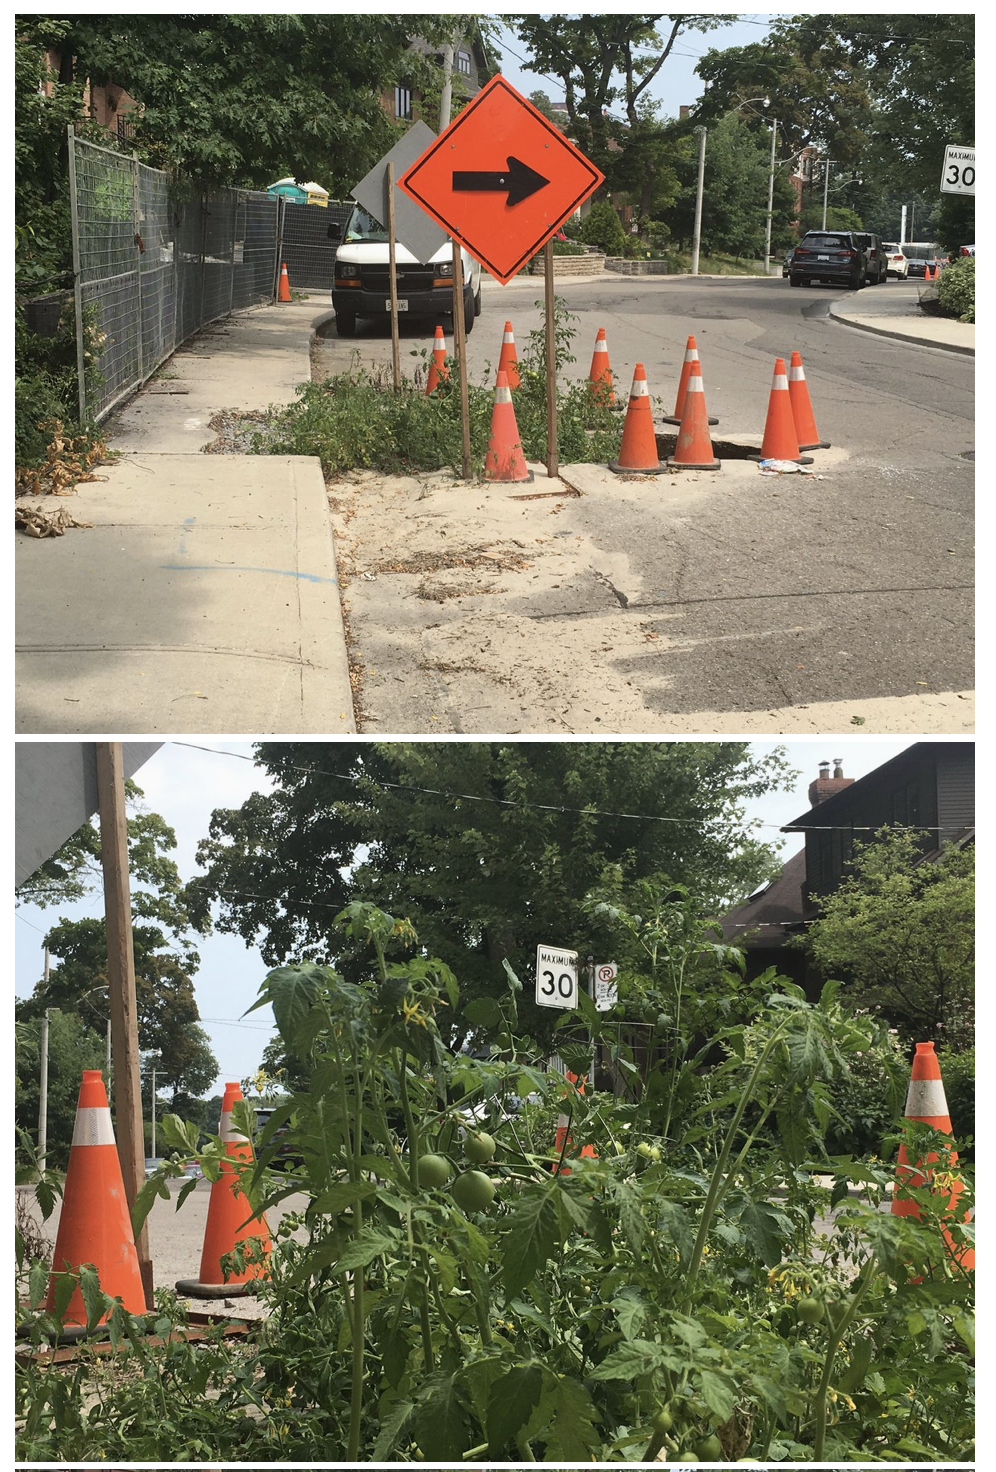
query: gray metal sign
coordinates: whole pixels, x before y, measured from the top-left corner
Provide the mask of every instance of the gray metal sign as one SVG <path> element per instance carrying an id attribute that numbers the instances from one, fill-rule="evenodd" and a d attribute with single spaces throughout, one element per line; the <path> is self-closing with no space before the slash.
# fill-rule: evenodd
<path id="1" fill-rule="evenodd" d="M 395 182 L 422 154 L 437 135 L 423 121 L 416 121 L 397 144 L 379 161 L 351 192 L 363 209 L 386 226 L 387 208 L 386 194 L 388 165 L 393 163 Z M 396 187 L 394 191 L 396 237 L 420 263 L 428 263 L 448 238 L 441 227 L 408 195 Z"/>

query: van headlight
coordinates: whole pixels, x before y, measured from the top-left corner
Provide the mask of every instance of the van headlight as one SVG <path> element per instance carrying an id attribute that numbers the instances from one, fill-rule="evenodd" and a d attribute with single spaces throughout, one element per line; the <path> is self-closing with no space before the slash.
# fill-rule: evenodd
<path id="1" fill-rule="evenodd" d="M 360 277 L 360 267 L 358 264 L 344 261 L 336 261 L 335 266 L 335 276 L 342 279 L 354 279 L 358 280 Z"/>
<path id="2" fill-rule="evenodd" d="M 453 273 L 453 265 L 450 261 L 449 263 L 437 263 L 434 267 L 434 273 L 439 276 L 448 277 L 452 277 Z"/>

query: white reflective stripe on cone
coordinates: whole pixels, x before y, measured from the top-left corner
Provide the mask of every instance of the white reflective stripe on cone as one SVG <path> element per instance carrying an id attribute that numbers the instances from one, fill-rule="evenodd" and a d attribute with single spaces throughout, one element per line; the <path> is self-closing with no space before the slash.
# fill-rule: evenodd
<path id="1" fill-rule="evenodd" d="M 686 392 L 704 392 L 703 382 L 700 375 L 690 375 L 686 388 Z"/>
<path id="2" fill-rule="evenodd" d="M 109 1106 L 79 1108 L 77 1112 L 71 1146 L 114 1145 L 115 1141 Z"/>
<path id="3" fill-rule="evenodd" d="M 788 380 L 786 375 L 774 375 L 772 386 L 773 390 L 788 390 Z"/>
<path id="4" fill-rule="evenodd" d="M 906 1116 L 918 1118 L 925 1117 L 947 1117 L 949 1113 L 942 1080 L 911 1080 L 907 1098 L 905 1112 Z"/>
<path id="5" fill-rule="evenodd" d="M 631 391 L 631 397 L 649 396 L 646 379 L 634 379 Z"/>
<path id="6" fill-rule="evenodd" d="M 231 1112 L 222 1113 L 219 1134 L 222 1140 L 227 1143 L 247 1143 L 247 1136 L 234 1129 L 231 1123 Z"/>
<path id="7" fill-rule="evenodd" d="M 512 403 L 511 391 L 508 386 L 496 386 L 494 403 Z"/>
<path id="8" fill-rule="evenodd" d="M 793 381 L 805 380 L 805 374 L 802 365 L 790 367 L 788 375 L 789 379 Z"/>
<path id="9" fill-rule="evenodd" d="M 512 331 L 508 331 L 503 334 L 503 343 L 510 343 L 514 342 L 514 337 Z"/>

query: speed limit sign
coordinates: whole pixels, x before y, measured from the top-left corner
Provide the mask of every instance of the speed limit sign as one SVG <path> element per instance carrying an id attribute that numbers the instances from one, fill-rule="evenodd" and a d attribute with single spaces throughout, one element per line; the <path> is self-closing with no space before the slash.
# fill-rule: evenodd
<path id="1" fill-rule="evenodd" d="M 974 147 L 965 147 L 949 144 L 945 149 L 945 155 L 940 188 L 942 192 L 974 195 L 975 191 L 976 152 Z"/>
<path id="2" fill-rule="evenodd" d="M 561 1008 L 574 1008 L 578 1003 L 578 952 L 539 945 L 537 951 L 535 999 L 538 1005 Z"/>

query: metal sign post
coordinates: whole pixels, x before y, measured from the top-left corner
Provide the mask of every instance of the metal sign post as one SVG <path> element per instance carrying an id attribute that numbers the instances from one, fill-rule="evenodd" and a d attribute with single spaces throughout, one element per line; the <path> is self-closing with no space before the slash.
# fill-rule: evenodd
<path id="1" fill-rule="evenodd" d="M 391 322 L 393 386 L 396 393 L 400 391 L 401 385 L 396 255 L 395 211 L 394 188 L 394 164 L 388 161 L 386 172 L 385 187 L 387 210 L 389 261 L 390 315 Z"/>
<path id="2" fill-rule="evenodd" d="M 556 365 L 554 270 L 553 262 L 552 240 L 548 239 L 544 245 L 544 276 L 546 385 L 547 405 L 547 474 L 551 479 L 556 478 L 559 472 Z"/>

